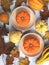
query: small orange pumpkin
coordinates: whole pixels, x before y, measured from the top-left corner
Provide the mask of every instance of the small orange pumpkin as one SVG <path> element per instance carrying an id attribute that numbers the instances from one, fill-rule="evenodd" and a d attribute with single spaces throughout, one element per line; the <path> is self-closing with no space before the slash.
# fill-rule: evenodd
<path id="1" fill-rule="evenodd" d="M 19 12 L 16 16 L 16 20 L 18 24 L 23 26 L 28 24 L 30 20 L 30 14 L 29 16 L 28 12 L 24 11 Z"/>
<path id="2" fill-rule="evenodd" d="M 40 46 L 40 44 L 37 38 L 33 37 L 34 38 L 30 38 L 30 35 L 29 38 L 24 40 L 24 44 L 23 45 L 25 50 L 30 53 L 34 53 L 39 50 Z"/>
<path id="3" fill-rule="evenodd" d="M 12 56 L 18 58 L 19 56 L 19 51 L 16 47 L 16 49 L 12 49 L 11 54 Z"/>
<path id="4" fill-rule="evenodd" d="M 6 24 L 9 22 L 9 15 L 6 13 L 0 13 L 0 21 L 1 21 Z"/>
<path id="5" fill-rule="evenodd" d="M 32 9 L 37 10 L 41 10 L 42 9 L 44 5 L 43 0 L 28 0 L 28 4 Z"/>

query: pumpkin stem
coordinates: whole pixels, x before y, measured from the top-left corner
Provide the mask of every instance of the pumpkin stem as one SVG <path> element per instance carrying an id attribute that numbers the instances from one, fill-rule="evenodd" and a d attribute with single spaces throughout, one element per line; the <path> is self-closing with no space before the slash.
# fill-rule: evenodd
<path id="1" fill-rule="evenodd" d="M 24 17 L 22 15 L 21 19 L 24 20 Z"/>
<path id="2" fill-rule="evenodd" d="M 44 25 L 40 25 L 41 29 L 43 26 Z"/>
<path id="3" fill-rule="evenodd" d="M 29 45 L 31 48 L 33 46 L 31 42 Z"/>

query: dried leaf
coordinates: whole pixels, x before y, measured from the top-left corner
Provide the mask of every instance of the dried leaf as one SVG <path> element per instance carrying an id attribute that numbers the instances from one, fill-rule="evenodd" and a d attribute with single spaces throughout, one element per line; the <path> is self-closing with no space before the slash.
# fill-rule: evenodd
<path id="1" fill-rule="evenodd" d="M 5 48 L 4 53 L 8 55 L 9 55 L 11 51 L 15 46 L 13 43 L 9 42 L 10 43 L 5 44 Z"/>
<path id="2" fill-rule="evenodd" d="M 0 54 L 3 54 L 4 52 L 5 44 L 4 43 L 4 39 L 2 38 L 0 38 Z"/>
<path id="3" fill-rule="evenodd" d="M 5 25 L 2 27 L 0 27 L 0 36 L 8 35 L 6 34 L 9 32 L 6 28 Z"/>
<path id="4" fill-rule="evenodd" d="M 28 57 L 26 57 L 21 59 L 20 60 L 20 65 L 29 65 L 30 62 L 29 61 Z"/>
<path id="5" fill-rule="evenodd" d="M 44 38 L 45 39 L 49 39 L 49 31 L 46 31 Z"/>
<path id="6" fill-rule="evenodd" d="M 46 7 L 48 5 L 49 1 L 49 0 L 43 0 Z"/>
<path id="7" fill-rule="evenodd" d="M 4 11 L 10 11 L 10 6 L 12 5 L 12 1 L 10 0 L 1 0 L 1 5 Z"/>
<path id="8" fill-rule="evenodd" d="M 11 54 L 12 56 L 18 58 L 19 56 L 19 51 L 17 47 L 16 49 L 12 49 Z"/>
<path id="9" fill-rule="evenodd" d="M 6 61 L 6 65 L 10 65 L 13 64 L 14 58 L 11 56 L 7 56 Z"/>
<path id="10" fill-rule="evenodd" d="M 44 7 L 43 10 L 44 11 L 40 11 L 40 15 L 43 20 L 44 20 L 48 19 L 49 15 L 49 12 L 48 7 Z"/>
<path id="11" fill-rule="evenodd" d="M 26 4 L 27 0 L 17 0 L 15 4 L 16 6 L 20 6 L 22 2 L 25 2 Z"/>

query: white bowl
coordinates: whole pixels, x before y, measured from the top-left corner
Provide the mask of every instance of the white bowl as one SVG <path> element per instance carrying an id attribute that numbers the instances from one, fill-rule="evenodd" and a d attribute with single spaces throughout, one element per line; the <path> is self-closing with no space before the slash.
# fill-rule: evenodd
<path id="1" fill-rule="evenodd" d="M 20 48 L 22 52 L 26 55 L 31 57 L 39 55 L 42 53 L 44 46 L 44 42 L 41 36 L 36 33 L 30 33 L 26 34 L 21 38 L 20 43 Z M 38 39 L 40 43 L 40 47 L 38 51 L 34 53 L 29 53 L 24 49 L 23 45 L 24 39 L 27 38 L 25 37 L 29 35 L 34 35 L 34 36 L 38 38 L 36 39 Z M 33 50 L 33 49 L 32 48 L 32 50 Z"/>
<path id="2" fill-rule="evenodd" d="M 26 30 L 32 27 L 34 23 L 36 20 L 36 18 L 34 12 L 29 8 L 25 6 L 19 6 L 21 7 L 16 7 L 18 8 L 14 9 L 10 18 L 11 22 L 12 20 L 12 25 L 15 29 L 22 30 Z M 27 25 L 23 26 L 19 25 L 16 21 L 16 16 L 18 12 L 23 11 L 21 10 L 27 11 L 29 13 L 30 17 L 30 21 Z"/>

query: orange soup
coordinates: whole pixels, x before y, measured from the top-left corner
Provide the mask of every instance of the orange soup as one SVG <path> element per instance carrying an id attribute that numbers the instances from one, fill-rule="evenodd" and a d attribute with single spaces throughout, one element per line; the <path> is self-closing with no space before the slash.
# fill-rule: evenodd
<path id="1" fill-rule="evenodd" d="M 30 37 L 30 35 L 26 37 L 23 44 L 25 50 L 29 53 L 34 53 L 38 52 L 38 51 L 40 47 L 40 43 L 38 39 L 34 36 L 31 35 Z"/>
<path id="2" fill-rule="evenodd" d="M 30 14 L 29 16 L 28 12 L 24 11 L 20 11 L 16 16 L 16 21 L 18 24 L 23 26 L 28 24 L 30 20 Z"/>

